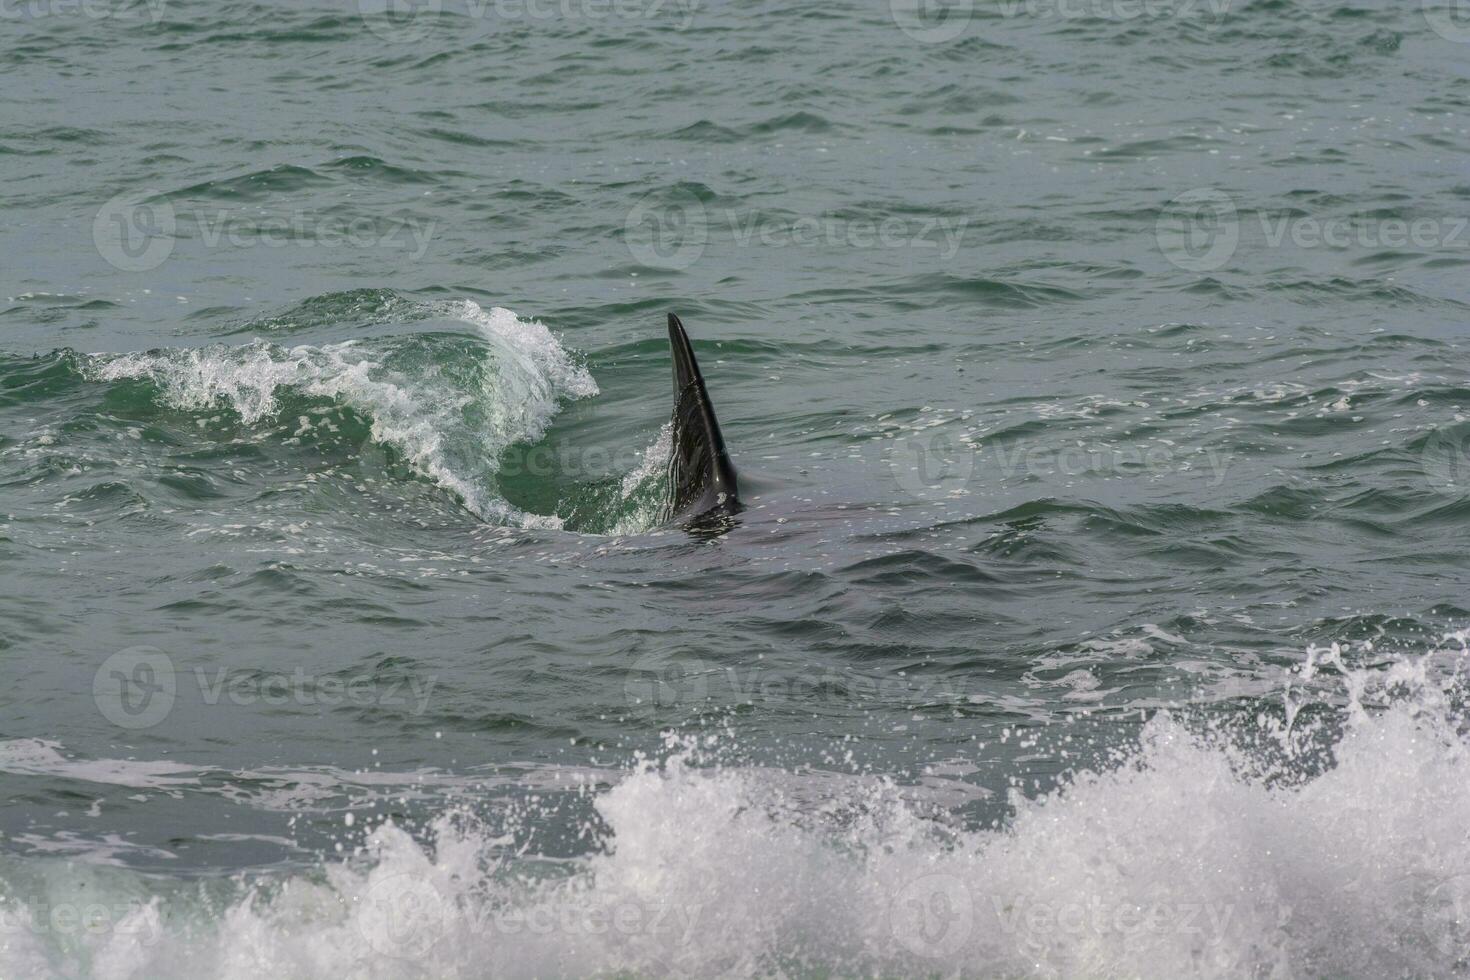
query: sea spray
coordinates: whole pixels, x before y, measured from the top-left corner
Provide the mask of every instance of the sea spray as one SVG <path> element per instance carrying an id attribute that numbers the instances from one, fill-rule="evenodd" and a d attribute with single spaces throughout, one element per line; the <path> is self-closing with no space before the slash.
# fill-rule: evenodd
<path id="1" fill-rule="evenodd" d="M 671 739 L 664 755 L 638 760 L 612 787 L 592 793 L 595 815 L 581 831 L 593 848 L 575 860 L 549 860 L 462 812 L 447 811 L 417 835 L 389 821 L 370 829 L 348 855 L 325 858 L 319 871 L 254 885 L 221 907 L 192 906 L 176 893 L 161 930 L 76 937 L 68 948 L 98 976 L 494 976 L 894 975 L 1031 976 L 1448 975 L 1463 966 L 1470 944 L 1470 848 L 1462 823 L 1470 804 L 1461 677 L 1465 636 L 1455 633 L 1427 654 L 1354 660 L 1345 647 L 1314 649 L 1283 685 L 1280 701 L 1297 705 L 1290 725 L 1281 710 L 1251 722 L 1278 743 L 1309 739 L 1303 705 L 1336 732 L 1330 766 L 1302 779 L 1286 752 L 1265 772 L 1242 750 L 1236 721 L 1200 725 L 1161 711 L 1145 724 L 1137 744 L 1037 797 L 1015 794 L 1013 817 L 997 829 L 965 829 L 921 816 L 893 779 L 856 780 L 815 807 L 800 775 L 719 762 L 735 735 Z M 15 915 L 3 973 L 44 960 L 61 971 L 51 939 Z M 539 821 L 533 800 L 509 821 L 522 834 Z"/>

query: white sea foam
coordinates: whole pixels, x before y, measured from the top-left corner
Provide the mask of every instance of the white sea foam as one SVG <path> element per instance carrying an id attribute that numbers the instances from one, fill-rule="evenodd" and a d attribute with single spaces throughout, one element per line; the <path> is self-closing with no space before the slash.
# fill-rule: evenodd
<path id="1" fill-rule="evenodd" d="M 396 449 L 421 474 L 455 494 L 484 519 L 527 526 L 560 527 L 556 516 L 527 514 L 511 506 L 495 490 L 493 478 L 499 454 L 513 443 L 538 440 L 558 411 L 561 400 L 596 395 L 598 386 L 542 323 L 520 319 L 507 309 L 484 310 L 468 300 L 433 304 L 425 313 L 471 325 L 485 342 L 480 387 L 468 387 L 459 373 L 452 383 L 442 363 L 401 364 L 394 356 L 400 338 L 287 348 L 261 341 L 240 345 L 87 356 L 82 368 L 88 377 L 102 381 L 145 378 L 156 384 L 168 405 L 194 412 L 220 406 L 231 408 L 247 426 L 276 417 L 284 391 L 335 399 L 371 419 L 373 439 Z M 471 408 L 485 421 L 472 427 L 465 417 Z"/>
<path id="2" fill-rule="evenodd" d="M 192 766 L 171 761 L 156 761 L 105 759 L 86 760 L 69 758 L 64 755 L 59 744 L 48 740 L 27 738 L 0 741 L 0 772 L 18 775 L 44 775 L 131 788 L 163 788 L 197 784 L 196 770 Z"/>
<path id="3" fill-rule="evenodd" d="M 170 792 L 187 787 L 191 794 L 219 796 L 267 812 L 315 812 L 325 801 L 343 801 L 348 795 L 357 806 L 380 801 L 405 802 L 450 797 L 510 787 L 564 790 L 568 785 L 618 779 L 620 772 L 602 769 L 526 764 L 512 775 L 474 771 L 455 775 L 431 768 L 399 772 L 380 769 L 349 770 L 333 766 L 290 767 L 264 766 L 236 769 L 221 769 L 179 761 L 73 757 L 59 742 L 33 738 L 0 740 L 0 773 L 21 776 L 45 776 L 91 784 L 93 790 L 108 786 Z"/>
<path id="4" fill-rule="evenodd" d="M 623 476 L 621 487 L 621 496 L 624 507 L 619 511 L 619 519 L 608 532 L 614 535 L 636 534 L 648 530 L 664 517 L 665 492 L 661 482 L 666 476 L 672 452 L 672 423 L 665 423 L 655 439 L 644 451 L 638 466 Z"/>
<path id="5" fill-rule="evenodd" d="M 687 749 L 638 768 L 595 801 L 610 834 L 606 851 L 569 864 L 508 857 L 507 841 L 446 814 L 426 846 L 391 824 L 374 829 L 362 854 L 211 904 L 182 886 L 165 897 L 115 868 L 106 879 L 49 881 L 46 902 L 79 901 L 75 888 L 118 908 L 106 929 L 62 936 L 33 909 L 5 906 L 9 929 L 0 951 L 0 975 L 131 977 L 508 977 L 825 975 L 1237 977 L 1458 975 L 1470 954 L 1470 756 L 1453 695 L 1464 639 L 1451 652 L 1393 661 L 1387 668 L 1352 669 L 1333 651 L 1316 651 L 1285 692 L 1290 721 L 1306 696 L 1321 700 L 1324 681 L 1341 687 L 1328 701 L 1344 725 L 1324 771 L 1305 766 L 1279 710 L 1261 720 L 1282 739 L 1274 761 L 1162 714 L 1148 724 L 1139 749 L 1041 799 L 1018 799 L 1015 817 L 1001 830 L 954 831 L 929 820 L 883 779 L 854 782 L 857 795 L 817 804 L 765 770 L 694 766 Z"/>

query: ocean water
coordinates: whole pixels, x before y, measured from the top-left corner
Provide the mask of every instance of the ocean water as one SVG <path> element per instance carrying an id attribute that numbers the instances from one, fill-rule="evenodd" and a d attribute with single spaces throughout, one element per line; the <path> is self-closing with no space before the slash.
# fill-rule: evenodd
<path id="1" fill-rule="evenodd" d="M 1465 686 L 1470 488 L 1470 22 L 1456 3 L 1317 0 L 969 0 L 823 4 L 720 0 L 0 1 L 0 977 L 1441 977 L 1470 975 L 1470 745 Z M 661 526 L 671 389 L 664 314 L 688 324 L 742 481 L 746 510 L 720 535 Z"/>

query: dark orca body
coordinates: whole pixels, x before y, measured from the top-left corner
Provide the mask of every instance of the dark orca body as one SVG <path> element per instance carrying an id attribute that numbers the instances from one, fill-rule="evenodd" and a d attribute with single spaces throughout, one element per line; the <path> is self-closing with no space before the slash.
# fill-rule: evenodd
<path id="1" fill-rule="evenodd" d="M 678 317 L 671 313 L 667 317 L 673 364 L 674 404 L 672 419 L 672 443 L 669 467 L 670 487 L 669 516 L 672 521 L 696 525 L 716 523 L 740 510 L 736 476 L 689 340 Z"/>

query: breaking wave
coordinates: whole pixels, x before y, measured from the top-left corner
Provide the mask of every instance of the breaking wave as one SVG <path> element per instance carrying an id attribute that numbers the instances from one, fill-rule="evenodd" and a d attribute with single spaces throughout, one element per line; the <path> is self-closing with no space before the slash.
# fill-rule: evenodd
<path id="1" fill-rule="evenodd" d="M 343 830 L 344 855 L 303 874 L 232 883 L 226 893 L 175 881 L 165 886 L 121 868 L 27 879 L 26 859 L 8 859 L 0 872 L 7 894 L 41 893 L 31 904 L 2 903 L 8 932 L 0 960 L 3 975 L 128 977 L 687 976 L 1458 976 L 1470 955 L 1470 843 L 1462 824 L 1470 799 L 1463 688 L 1465 636 L 1456 634 L 1422 657 L 1381 657 L 1370 648 L 1315 650 L 1290 673 L 1275 707 L 1239 722 L 1207 724 L 1160 712 L 1143 727 L 1141 738 L 1100 765 L 1080 768 L 1055 791 L 1029 798 L 1016 787 L 1012 816 L 1002 828 L 974 829 L 930 817 L 892 780 L 756 769 L 713 762 L 711 739 L 674 743 L 660 760 L 643 760 L 598 791 L 586 788 L 597 811 L 580 833 L 595 845 L 582 857 L 539 855 L 516 843 L 539 819 L 531 803 L 494 830 L 465 813 L 445 812 L 416 836 L 391 822 Z M 58 926 L 57 911 L 91 902 L 96 929 Z"/>
<path id="2" fill-rule="evenodd" d="M 486 311 L 470 300 L 433 304 L 416 315 L 460 322 L 474 328 L 473 339 L 454 333 L 426 333 L 319 345 L 284 346 L 259 339 L 242 345 L 83 355 L 82 374 L 94 381 L 146 380 L 156 386 L 163 403 L 186 412 L 228 408 L 245 426 L 283 418 L 289 395 L 327 399 L 355 410 L 371 421 L 371 439 L 398 452 L 417 473 L 451 492 L 482 520 L 532 527 L 561 527 L 560 517 L 522 512 L 499 495 L 494 479 L 500 454 L 511 444 L 539 440 L 565 400 L 597 395 L 597 383 L 544 325 L 499 307 Z M 303 414 L 296 438 L 308 433 L 314 420 Z"/>

